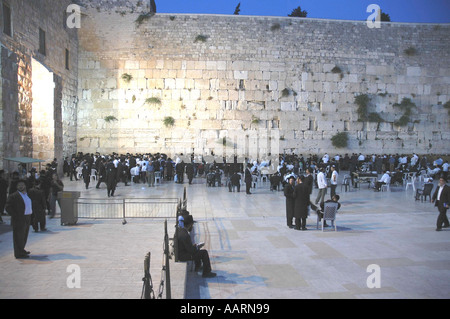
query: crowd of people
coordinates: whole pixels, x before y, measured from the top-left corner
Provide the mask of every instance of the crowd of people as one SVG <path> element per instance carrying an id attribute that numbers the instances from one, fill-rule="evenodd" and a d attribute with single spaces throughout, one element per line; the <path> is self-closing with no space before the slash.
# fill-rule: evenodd
<path id="1" fill-rule="evenodd" d="M 448 176 L 448 160 L 437 157 L 430 160 L 426 156 L 393 154 L 379 155 L 348 154 L 331 156 L 324 154 L 321 158 L 317 155 L 285 154 L 269 160 L 246 159 L 239 163 L 236 156 L 227 162 L 224 158 L 205 161 L 203 157 L 193 155 L 171 158 L 162 153 L 149 154 L 129 154 L 121 155 L 114 153 L 110 155 L 86 154 L 80 152 L 63 160 L 62 169 L 63 175 L 72 181 L 81 178 L 87 190 L 94 175 L 97 189 L 101 188 L 102 183 L 106 184 L 107 197 L 114 196 L 117 184 L 142 183 L 154 188 L 156 178 L 177 183 L 184 183 L 184 177 L 187 176 L 187 182 L 192 185 L 194 177 L 206 177 L 207 186 L 226 186 L 230 192 L 234 190 L 240 191 L 241 182 L 245 183 L 246 194 L 250 195 L 256 180 L 266 178 L 270 183 L 270 190 L 285 190 L 287 226 L 298 229 L 306 229 L 305 222 L 309 209 L 313 209 L 320 215 L 323 210 L 327 189 L 330 188 L 330 201 L 338 201 L 340 196 L 335 193 L 340 171 L 385 173 L 375 184 L 376 189 L 389 181 L 402 183 L 401 174 L 408 172 L 418 175 L 423 173 L 440 181 L 440 192 L 434 194 L 433 200 L 438 202 L 440 214 L 438 229 L 449 226 L 444 212 L 448 209 L 448 200 L 440 201 L 441 193 Z M 46 230 L 46 214 L 51 218 L 55 216 L 58 193 L 64 190 L 64 185 L 59 176 L 58 161 L 55 159 L 42 170 L 38 171 L 34 167 L 27 173 L 25 165 L 20 165 L 17 171 L 7 175 L 5 171 L 0 170 L 0 223 L 4 223 L 1 217 L 6 210 L 11 217 L 13 226 L 15 254 L 17 258 L 26 258 L 30 253 L 24 250 L 30 226 L 37 232 Z M 310 199 L 314 185 L 318 190 L 314 204 Z M 448 197 L 447 187 L 442 196 Z"/>

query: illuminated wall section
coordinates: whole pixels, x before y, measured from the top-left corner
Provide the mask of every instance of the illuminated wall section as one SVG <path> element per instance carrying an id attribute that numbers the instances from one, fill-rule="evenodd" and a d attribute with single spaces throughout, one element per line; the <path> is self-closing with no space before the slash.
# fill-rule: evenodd
<path id="1" fill-rule="evenodd" d="M 33 157 L 47 161 L 53 160 L 54 156 L 54 136 L 55 132 L 54 109 L 54 91 L 55 85 L 53 79 L 54 78 L 53 73 L 40 63 L 34 59 L 32 59 L 32 91 L 33 95 L 32 106 L 33 148 Z"/>

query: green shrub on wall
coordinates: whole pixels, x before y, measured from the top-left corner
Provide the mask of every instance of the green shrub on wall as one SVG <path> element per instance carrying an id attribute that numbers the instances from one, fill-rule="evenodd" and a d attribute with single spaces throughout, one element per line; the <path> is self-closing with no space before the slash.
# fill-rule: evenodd
<path id="1" fill-rule="evenodd" d="M 343 148 L 347 147 L 348 143 L 348 136 L 347 132 L 341 132 L 339 133 L 338 133 L 331 138 L 332 144 L 334 147 L 339 148 Z"/>
<path id="2" fill-rule="evenodd" d="M 415 103 L 412 102 L 410 98 L 403 98 L 400 104 L 398 103 L 393 104 L 393 106 L 401 109 L 404 113 L 400 119 L 394 123 L 395 125 L 400 126 L 406 126 L 410 121 L 410 116 L 412 112 L 412 109 L 416 107 Z"/>
<path id="3" fill-rule="evenodd" d="M 160 98 L 158 97 L 150 97 L 152 98 L 147 98 L 145 101 L 145 103 L 152 105 L 161 105 L 161 103 L 162 103 Z"/>
<path id="4" fill-rule="evenodd" d="M 448 114 L 450 115 L 450 100 L 446 102 L 443 106 L 444 108 L 448 110 Z"/>
<path id="5" fill-rule="evenodd" d="M 104 119 L 105 122 L 110 123 L 115 121 L 119 121 L 118 120 L 115 116 L 106 116 Z"/>
<path id="6" fill-rule="evenodd" d="M 354 101 L 356 105 L 358 105 L 357 113 L 358 115 L 358 119 L 359 121 L 363 121 L 367 120 L 367 109 L 369 101 L 369 98 L 367 94 L 362 94 L 357 96 L 356 96 Z"/>
<path id="7" fill-rule="evenodd" d="M 168 116 L 164 118 L 163 122 L 164 126 L 169 127 L 170 127 L 174 126 L 175 122 L 174 118 L 169 116 Z"/>
<path id="8" fill-rule="evenodd" d="M 123 81 L 126 81 L 124 82 L 129 83 L 133 78 L 134 77 L 130 74 L 126 73 L 123 73 L 121 77 Z"/>

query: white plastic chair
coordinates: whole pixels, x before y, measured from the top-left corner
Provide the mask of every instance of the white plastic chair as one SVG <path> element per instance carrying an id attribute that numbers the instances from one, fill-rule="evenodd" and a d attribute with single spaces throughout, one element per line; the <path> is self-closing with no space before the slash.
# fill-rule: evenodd
<path id="1" fill-rule="evenodd" d="M 405 191 L 406 189 L 407 191 L 408 186 L 412 186 L 412 187 L 414 191 L 416 190 L 415 186 L 415 182 L 416 176 L 414 175 L 408 175 L 406 181 Z"/>
<path id="2" fill-rule="evenodd" d="M 258 176 L 254 175 L 252 175 L 252 187 L 256 189 L 258 182 Z"/>
<path id="3" fill-rule="evenodd" d="M 390 187 L 391 177 L 388 177 L 386 181 L 386 183 L 381 185 L 381 190 L 383 193 L 384 188 L 386 191 L 390 191 Z"/>
<path id="4" fill-rule="evenodd" d="M 155 174 L 155 185 L 157 184 L 161 184 L 161 172 L 157 171 L 153 174 Z"/>
<path id="5" fill-rule="evenodd" d="M 261 182 L 264 183 L 269 181 L 269 171 L 266 169 L 262 170 L 261 171 Z"/>
<path id="6" fill-rule="evenodd" d="M 347 190 L 350 190 L 350 185 L 351 179 L 350 175 L 344 175 L 344 177 L 343 181 L 341 185 L 341 190 L 342 192 L 342 188 L 345 187 L 345 192 L 347 192 Z"/>
<path id="7" fill-rule="evenodd" d="M 91 169 L 91 173 L 90 176 L 92 180 L 96 181 L 97 179 L 97 170 L 95 169 Z"/>
<path id="8" fill-rule="evenodd" d="M 77 174 L 77 178 L 80 179 L 82 178 L 82 172 L 83 168 L 81 167 L 77 167 L 76 170 Z"/>
<path id="9" fill-rule="evenodd" d="M 324 208 L 322 222 L 322 232 L 324 229 L 324 225 L 325 221 L 331 221 L 334 226 L 336 232 L 337 228 L 335 220 L 336 220 L 336 216 L 339 204 L 334 202 L 329 202 L 324 204 Z M 320 219 L 319 215 L 317 215 L 317 229 L 319 229 L 319 219 Z"/>

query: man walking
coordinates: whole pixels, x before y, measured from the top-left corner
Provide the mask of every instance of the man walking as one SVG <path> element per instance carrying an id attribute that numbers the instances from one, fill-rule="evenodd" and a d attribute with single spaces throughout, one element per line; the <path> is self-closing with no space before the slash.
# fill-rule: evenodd
<path id="1" fill-rule="evenodd" d="M 107 193 L 108 197 L 114 196 L 114 194 L 116 187 L 117 182 L 117 178 L 118 172 L 117 174 L 117 169 L 114 164 L 112 159 L 111 158 L 106 167 L 106 175 Z"/>
<path id="2" fill-rule="evenodd" d="M 437 226 L 436 231 L 441 231 L 443 226 L 445 228 L 449 227 L 449 221 L 446 214 L 448 208 L 450 203 L 450 187 L 446 185 L 446 181 L 444 177 L 440 177 L 438 186 L 432 197 L 432 202 L 435 203 L 435 207 L 438 207 L 439 214 L 437 220 Z"/>
<path id="3" fill-rule="evenodd" d="M 30 226 L 32 210 L 32 201 L 28 196 L 25 181 L 20 180 L 17 185 L 17 191 L 10 195 L 6 204 L 6 210 L 11 217 L 11 223 L 13 230 L 13 239 L 14 255 L 16 259 L 20 259 L 29 258 L 30 252 L 26 251 L 25 248 L 28 236 Z"/>

